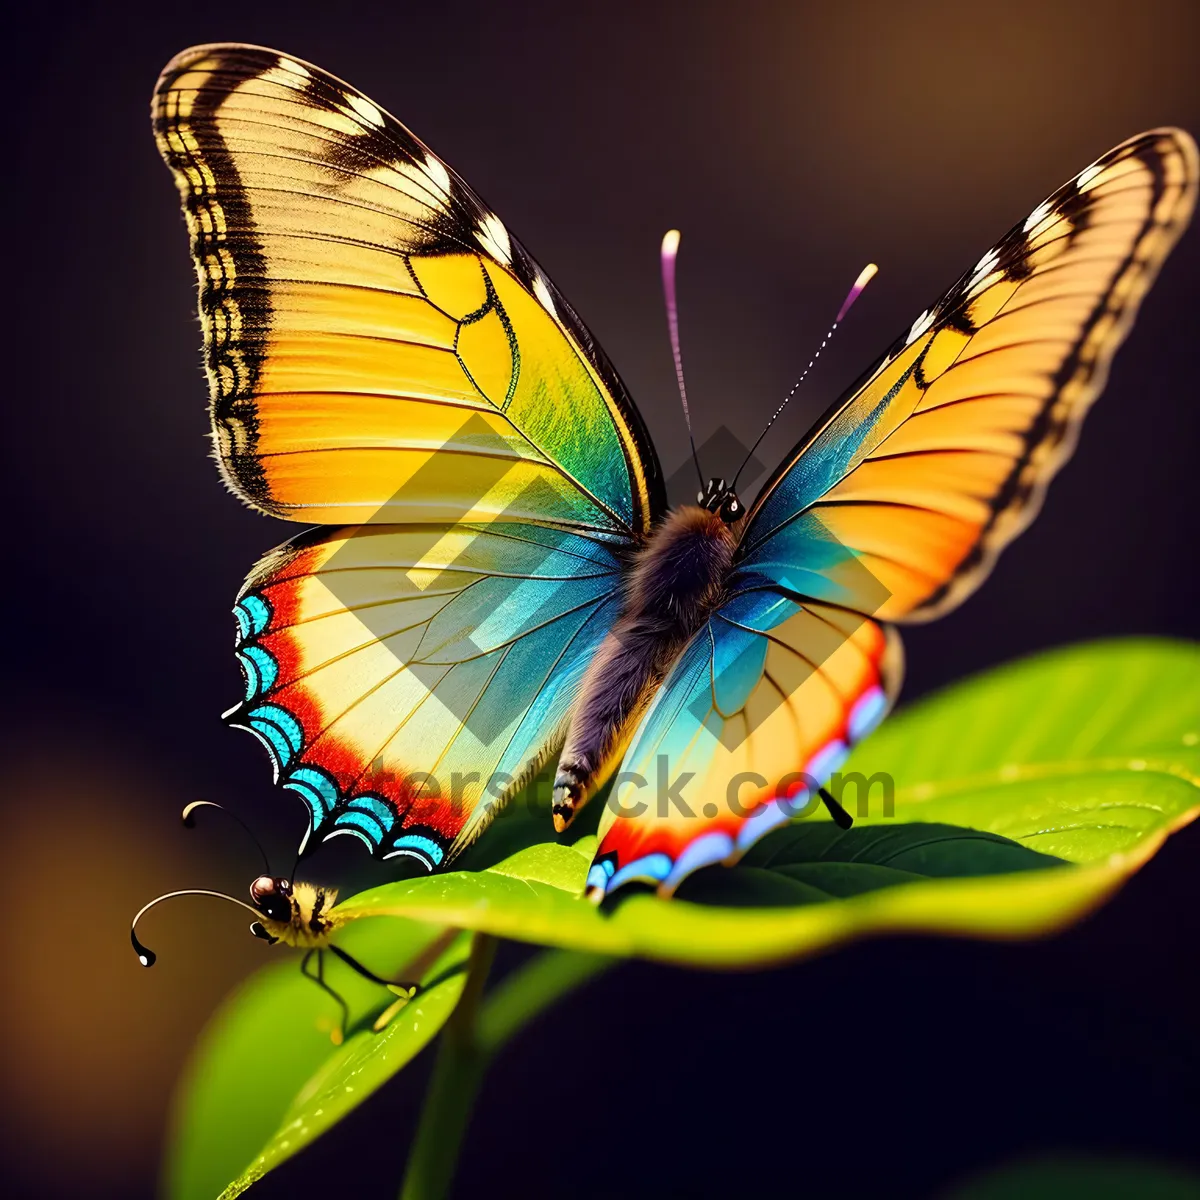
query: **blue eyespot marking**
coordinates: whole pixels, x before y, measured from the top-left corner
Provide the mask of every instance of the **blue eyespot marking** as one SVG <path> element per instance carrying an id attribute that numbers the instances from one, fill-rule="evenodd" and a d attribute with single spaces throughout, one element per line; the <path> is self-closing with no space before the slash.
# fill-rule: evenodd
<path id="1" fill-rule="evenodd" d="M 655 852 L 635 860 L 616 872 L 608 885 L 608 890 L 614 890 L 632 880 L 641 880 L 659 883 L 666 879 L 671 872 L 672 862 L 667 853 Z"/>
<path id="2" fill-rule="evenodd" d="M 268 704 L 257 707 L 248 714 L 250 725 L 270 751 L 275 762 L 277 772 L 281 772 L 300 750 L 303 744 L 303 735 L 300 725 L 292 715 L 277 705 Z"/>
<path id="3" fill-rule="evenodd" d="M 317 829 L 325 818 L 336 806 L 338 799 L 337 786 L 322 772 L 310 766 L 301 766 L 292 771 L 288 779 L 282 782 L 282 786 L 298 793 L 310 809 L 313 830 Z"/>
<path id="4" fill-rule="evenodd" d="M 242 598 L 235 606 L 233 611 L 243 640 L 261 634 L 267 627 L 271 614 L 271 608 L 262 597 L 252 593 Z"/>
<path id="5" fill-rule="evenodd" d="M 384 831 L 390 831 L 395 819 L 393 811 L 387 804 L 375 796 L 367 795 L 357 796 L 349 805 L 350 810 L 360 810 L 371 813 Z"/>
<path id="6" fill-rule="evenodd" d="M 879 686 L 875 685 L 864 693 L 855 704 L 848 718 L 848 733 L 851 741 L 857 742 L 871 732 L 881 721 L 887 706 L 886 696 Z"/>
<path id="7" fill-rule="evenodd" d="M 745 851 L 769 832 L 789 820 L 789 812 L 777 802 L 771 801 L 751 815 L 742 826 L 737 835 L 737 848 L 740 853 Z"/>
<path id="8" fill-rule="evenodd" d="M 398 855 L 409 855 L 423 860 L 430 869 L 440 864 L 444 856 L 444 851 L 437 843 L 426 837 L 415 834 L 408 834 L 396 838 L 393 843 L 395 850 L 385 857 L 389 858 Z"/>
<path id="9" fill-rule="evenodd" d="M 292 714 L 278 705 L 266 704 L 253 709 L 249 715 L 252 720 L 272 722 L 284 733 L 294 752 L 299 753 L 303 743 L 303 734 L 300 724 Z"/>
<path id="10" fill-rule="evenodd" d="M 585 884 L 585 890 L 600 889 L 602 893 L 607 890 L 613 870 L 611 862 L 595 863 L 590 869 Z"/>
<path id="11" fill-rule="evenodd" d="M 805 773 L 814 779 L 818 786 L 824 785 L 833 773 L 841 767 L 849 755 L 848 747 L 842 740 L 835 738 L 815 753 L 805 768 Z"/>
<path id="12" fill-rule="evenodd" d="M 312 829 L 316 830 L 322 822 L 326 811 L 320 798 L 307 784 L 290 779 L 282 783 L 283 787 L 294 791 L 299 795 L 310 811 Z"/>
<path id="13" fill-rule="evenodd" d="M 664 881 L 669 888 L 673 888 L 694 870 L 727 859 L 734 851 L 734 842 L 726 833 L 715 831 L 701 836 L 687 846 L 681 853 Z"/>
<path id="14" fill-rule="evenodd" d="M 282 771 L 293 755 L 292 748 L 281 731 L 274 725 L 264 721 L 251 720 L 250 725 L 252 730 L 258 735 L 270 754 L 277 773 Z"/>
<path id="15" fill-rule="evenodd" d="M 381 843 L 385 832 L 378 821 L 371 816 L 363 812 L 347 810 L 339 814 L 335 820 L 335 825 L 339 827 L 354 827 L 363 831 L 371 841 L 373 850 Z"/>
<path id="16" fill-rule="evenodd" d="M 246 677 L 246 699 L 250 700 L 269 691 L 273 686 L 278 676 L 278 665 L 273 656 L 260 646 L 250 645 L 238 650 L 237 656 L 243 667 Z"/>
<path id="17" fill-rule="evenodd" d="M 330 778 L 318 769 L 306 765 L 297 768 L 293 771 L 286 786 L 302 785 L 310 789 L 321 802 L 325 813 L 330 812 L 337 804 L 339 797 L 336 786 Z"/>
<path id="18" fill-rule="evenodd" d="M 239 651 L 236 656 L 243 670 L 246 696 L 247 701 L 252 699 L 260 692 L 260 675 L 257 666 L 253 660 L 243 653 Z"/>

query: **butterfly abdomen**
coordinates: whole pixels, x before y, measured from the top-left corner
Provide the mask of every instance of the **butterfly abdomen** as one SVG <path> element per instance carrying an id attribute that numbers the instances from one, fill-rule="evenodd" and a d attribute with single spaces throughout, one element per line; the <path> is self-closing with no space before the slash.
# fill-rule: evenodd
<path id="1" fill-rule="evenodd" d="M 605 779 L 658 685 L 686 643 L 718 605 L 736 541 L 736 529 L 704 509 L 687 506 L 669 514 L 634 560 L 628 579 L 624 611 L 594 656 L 583 678 L 556 775 L 553 806 L 555 828 L 561 831 Z"/>

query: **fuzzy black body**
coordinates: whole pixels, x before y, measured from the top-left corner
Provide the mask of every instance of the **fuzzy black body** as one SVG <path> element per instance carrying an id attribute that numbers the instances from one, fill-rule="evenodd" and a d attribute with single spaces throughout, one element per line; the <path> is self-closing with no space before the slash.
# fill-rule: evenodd
<path id="1" fill-rule="evenodd" d="M 556 774 L 553 803 L 554 825 L 560 832 L 608 776 L 655 691 L 686 644 L 720 602 L 737 540 L 734 526 L 719 513 L 687 505 L 669 514 L 637 555 L 631 567 L 624 610 L 585 673 Z"/>
<path id="2" fill-rule="evenodd" d="M 261 937 L 265 935 L 266 940 L 304 949 L 322 949 L 328 946 L 331 937 L 338 925 L 338 919 L 330 913 L 336 903 L 337 891 L 304 883 L 289 884 L 285 881 L 262 877 L 252 885 L 251 894 L 263 913 Z M 286 917 L 282 911 L 275 917 L 260 903 L 255 889 L 265 882 L 272 885 L 277 892 L 280 884 L 284 884 Z"/>

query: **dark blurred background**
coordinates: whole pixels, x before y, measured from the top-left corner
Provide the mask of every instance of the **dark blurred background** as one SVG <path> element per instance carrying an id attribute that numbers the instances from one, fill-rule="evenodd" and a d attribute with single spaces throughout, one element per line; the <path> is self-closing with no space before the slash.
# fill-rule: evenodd
<path id="1" fill-rule="evenodd" d="M 1200 128 L 1200 8 L 1190 0 L 975 3 L 555 3 L 155 5 L 39 4 L 10 16 L 5 76 L 7 279 L 3 484 L 9 522 L 0 793 L 6 895 L 2 1134 L 10 1196 L 150 1197 L 171 1086 L 207 1013 L 266 953 L 233 910 L 189 901 L 153 921 L 160 966 L 145 973 L 128 950 L 127 919 L 143 900 L 174 885 L 244 889 L 256 859 L 219 821 L 185 836 L 177 811 L 198 795 L 236 805 L 284 863 L 303 828 L 299 802 L 272 789 L 262 750 L 217 718 L 241 694 L 228 607 L 247 568 L 295 528 L 256 516 L 223 491 L 210 458 L 190 263 L 174 189 L 151 141 L 147 103 L 159 68 L 189 43 L 233 39 L 270 44 L 346 77 L 410 125 L 477 187 L 568 294 L 623 372 L 670 469 L 685 445 L 659 294 L 657 244 L 667 226 L 682 228 L 681 323 L 699 441 L 724 424 L 749 441 L 811 355 L 852 278 L 869 258 L 882 270 L 761 455 L 772 464 L 848 381 L 1017 218 L 1112 144 L 1156 123 Z M 866 944 L 770 974 L 718 977 L 630 964 L 533 1026 L 500 1060 L 485 1089 L 463 1162 L 459 1195 L 597 1195 L 757 1194 L 927 1196 L 985 1166 L 1031 1152 L 1111 1152 L 1181 1162 L 1197 1154 L 1199 828 L 1180 833 L 1107 909 L 1050 942 L 1010 947 L 913 939 Z M 1194 540 L 1200 496 L 1195 369 L 1200 235 L 1193 229 L 1167 266 L 1038 522 L 1003 558 L 988 585 L 957 614 L 908 634 L 908 699 L 981 668 L 1058 643 L 1113 634 L 1200 635 Z M 334 1135 L 269 1178 L 254 1195 L 392 1197 L 428 1069 L 425 1057 Z M 341 838 L 313 861 L 317 874 L 351 887 L 381 874 Z"/>

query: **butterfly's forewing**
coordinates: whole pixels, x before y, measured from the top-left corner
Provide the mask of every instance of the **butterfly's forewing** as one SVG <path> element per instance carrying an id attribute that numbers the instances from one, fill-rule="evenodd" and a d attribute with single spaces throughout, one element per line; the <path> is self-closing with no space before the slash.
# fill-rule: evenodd
<path id="1" fill-rule="evenodd" d="M 187 50 L 166 67 L 155 91 L 153 117 L 157 141 L 181 191 L 198 274 L 215 443 L 226 480 L 248 502 L 276 516 L 321 523 L 460 519 L 464 514 L 552 520 L 578 527 L 645 533 L 662 504 L 660 474 L 647 434 L 619 379 L 566 301 L 501 222 L 456 174 L 395 119 L 333 75 L 273 51 L 240 45 L 210 45 Z M 503 482 L 496 483 L 485 459 L 507 457 Z"/>
<path id="2" fill-rule="evenodd" d="M 830 412 L 784 461 L 750 511 L 727 590 L 729 599 L 685 650 L 638 729 L 622 769 L 644 775 L 652 763 L 687 807 L 648 783 L 646 812 L 622 815 L 611 805 L 589 882 L 600 893 L 632 878 L 650 879 L 669 891 L 699 865 L 736 856 L 787 813 L 771 800 L 794 789 L 798 770 L 820 785 L 883 715 L 899 683 L 899 661 L 877 620 L 922 621 L 954 606 L 981 582 L 1001 549 L 1033 518 L 1045 486 L 1072 450 L 1080 422 L 1105 381 L 1108 367 L 1158 269 L 1190 218 L 1197 188 L 1196 145 L 1184 131 L 1165 129 L 1142 134 L 1114 149 L 1037 207 L 902 336 L 864 382 Z"/>
<path id="3" fill-rule="evenodd" d="M 938 303 L 917 318 L 863 385 L 835 408 L 787 457 L 752 508 L 739 559 L 744 581 L 764 575 L 789 587 L 892 620 L 927 620 L 955 606 L 983 580 L 998 554 L 1034 517 L 1046 485 L 1073 450 L 1080 423 L 1105 381 L 1113 355 L 1131 326 L 1141 299 L 1191 216 L 1197 188 L 1197 146 L 1184 130 L 1160 129 L 1137 136 L 1112 150 L 1037 207 L 979 260 Z"/>
<path id="4" fill-rule="evenodd" d="M 340 526 L 304 535 L 260 562 L 238 600 L 239 651 L 249 695 L 227 717 L 268 746 L 279 781 L 305 798 L 318 834 L 354 833 L 381 856 L 404 852 L 438 866 L 480 830 L 491 812 L 547 754 L 573 696 L 578 673 L 612 620 L 621 593 L 616 553 L 646 532 L 663 509 L 661 476 L 649 439 L 620 381 L 569 305 L 501 222 L 458 176 L 397 121 L 341 80 L 277 52 L 235 44 L 189 49 L 167 66 L 155 91 L 155 136 L 182 194 L 197 269 L 216 451 L 227 483 L 248 503 L 275 516 Z"/>

